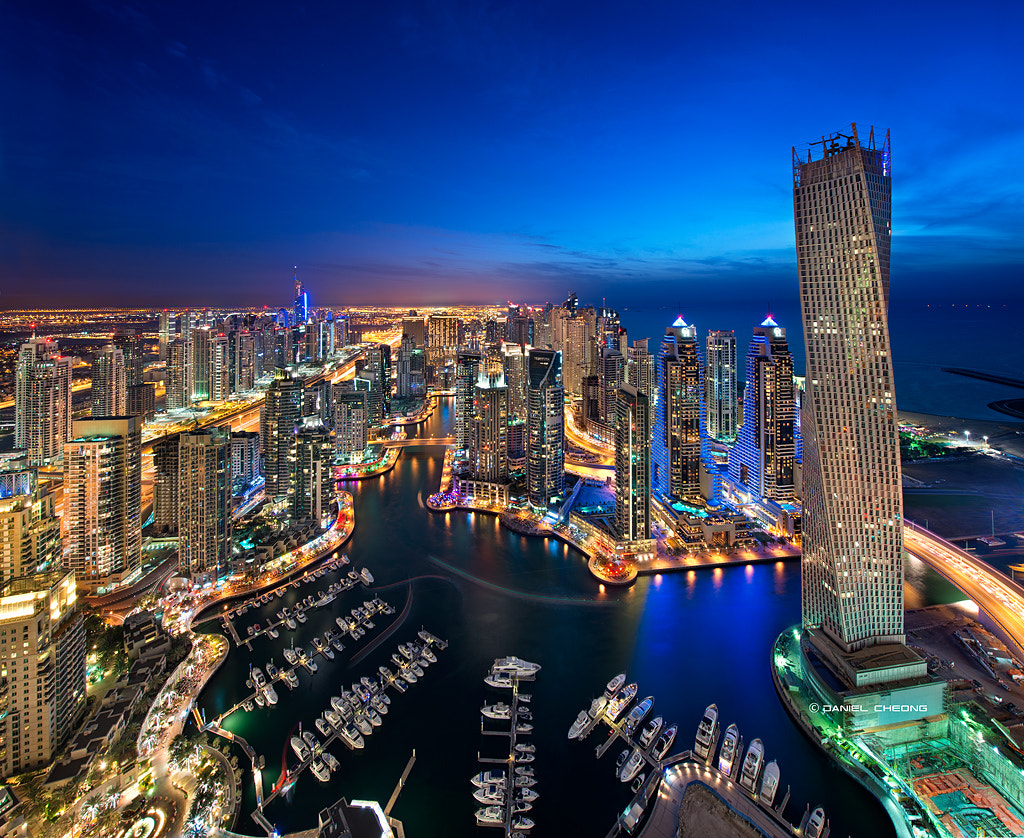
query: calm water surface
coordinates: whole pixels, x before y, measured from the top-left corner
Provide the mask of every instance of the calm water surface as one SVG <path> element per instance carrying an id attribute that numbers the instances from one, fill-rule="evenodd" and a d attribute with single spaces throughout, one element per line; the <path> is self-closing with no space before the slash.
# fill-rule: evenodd
<path id="1" fill-rule="evenodd" d="M 393 472 L 381 478 L 348 485 L 355 497 L 357 525 L 347 550 L 354 566 L 371 568 L 377 592 L 396 607 L 396 616 L 384 619 L 357 644 L 346 639 L 346 650 L 332 663 L 321 658 L 316 676 L 299 671 L 300 686 L 294 693 L 281 686 L 276 708 L 235 713 L 225 724 L 266 756 L 265 787 L 269 789 L 280 774 L 283 756 L 294 762 L 287 740 L 298 723 L 315 732 L 314 720 L 342 688 L 390 663 L 390 654 L 423 626 L 449 641 L 449 647 L 406 694 L 392 693 L 391 711 L 360 753 L 335 744 L 341 768 L 325 787 L 306 772 L 289 795 L 273 802 L 264 812 L 282 833 L 316 826 L 318 811 L 340 797 L 387 801 L 413 749 L 418 759 L 393 811 L 412 838 L 477 836 L 469 778 L 478 771 L 477 754 L 497 755 L 500 739 L 480 734 L 480 706 L 508 696 L 485 686 L 482 680 L 494 658 L 515 653 L 544 667 L 531 688 L 539 799 L 530 813 L 536 836 L 604 836 L 632 795 L 613 776 L 618 746 L 596 761 L 593 748 L 604 740 L 599 729 L 584 743 L 567 741 L 566 731 L 578 712 L 621 670 L 639 683 L 639 697 L 655 696 L 654 714 L 680 726 L 676 750 L 689 746 L 705 706 L 717 702 L 723 726 L 736 721 L 746 741 L 763 738 L 768 759 L 776 759 L 793 796 L 786 815 L 798 821 L 806 805 L 826 805 L 835 836 L 885 836 L 894 834 L 883 809 L 867 792 L 835 768 L 794 727 L 774 694 L 768 656 L 777 634 L 800 620 L 799 565 L 792 562 L 643 577 L 631 589 L 599 594 L 580 554 L 553 540 L 528 539 L 508 532 L 492 516 L 428 512 L 421 501 L 439 485 L 441 448 L 406 449 Z M 280 650 L 292 637 L 305 644 L 370 595 L 360 588 L 342 595 L 330 608 L 311 610 L 308 623 L 276 640 L 260 639 L 251 653 L 236 649 L 199 699 L 209 719 L 242 698 L 249 664 L 284 663 Z M 957 599 L 954 592 L 921 565 L 911 569 L 916 604 Z M 239 620 L 240 631 L 338 578 L 334 572 Z M 450 403 L 443 405 L 420 431 L 425 436 L 444 436 L 451 424 Z M 246 794 L 237 831 L 259 834 L 249 815 L 256 803 L 248 771 Z M 402 627 L 368 655 L 360 654 L 408 604 Z"/>

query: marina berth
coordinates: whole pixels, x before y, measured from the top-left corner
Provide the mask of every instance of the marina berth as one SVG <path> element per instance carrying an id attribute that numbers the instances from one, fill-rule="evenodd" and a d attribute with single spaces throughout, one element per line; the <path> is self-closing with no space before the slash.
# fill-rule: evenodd
<path id="1" fill-rule="evenodd" d="M 698 757 L 707 760 L 718 734 L 718 709 L 716 704 L 712 704 L 707 707 L 697 731 L 694 750 Z"/>
<path id="2" fill-rule="evenodd" d="M 658 761 L 662 760 L 674 742 L 677 734 L 678 729 L 678 725 L 673 725 L 661 734 L 651 749 L 651 756 Z"/>
<path id="3" fill-rule="evenodd" d="M 739 733 L 737 725 L 731 724 L 726 731 L 721 749 L 719 753 L 719 771 L 727 776 L 731 776 L 739 745 Z"/>
<path id="4" fill-rule="evenodd" d="M 750 791 L 754 791 L 756 783 L 761 773 L 764 753 L 763 741 L 756 737 L 750 744 L 743 762 L 740 775 L 740 784 Z"/>
<path id="5" fill-rule="evenodd" d="M 649 722 L 643 729 L 638 740 L 640 747 L 646 749 L 654 742 L 663 725 L 663 717 L 659 716 Z"/>

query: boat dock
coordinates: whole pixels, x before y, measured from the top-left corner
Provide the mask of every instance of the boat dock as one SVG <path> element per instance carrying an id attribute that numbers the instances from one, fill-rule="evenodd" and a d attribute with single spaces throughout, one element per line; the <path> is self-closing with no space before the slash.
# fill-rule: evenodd
<path id="1" fill-rule="evenodd" d="M 332 727 L 329 735 L 316 737 L 317 746 L 309 748 L 310 752 L 307 758 L 293 766 L 284 768 L 284 772 L 268 795 L 262 793 L 261 773 L 254 770 L 254 778 L 257 788 L 257 808 L 251 817 L 266 830 L 268 835 L 273 835 L 273 828 L 262 813 L 265 808 L 288 789 L 319 755 L 330 746 L 340 741 L 351 751 L 357 750 L 341 733 L 340 729 Z M 428 634 L 431 639 L 418 643 L 401 644 L 418 650 L 419 655 L 425 649 L 435 647 L 440 650 L 448 645 Z M 382 695 L 388 688 L 394 688 L 399 676 L 394 674 L 389 679 L 379 675 L 372 676 L 379 684 L 379 691 Z M 392 798 L 396 799 L 415 761 L 415 751 L 401 778 Z M 363 709 L 355 710 L 355 716 L 365 713 Z M 413 657 L 412 661 L 421 660 Z"/>
<path id="2" fill-rule="evenodd" d="M 624 830 L 632 832 L 653 798 L 657 800 L 642 831 L 643 838 L 674 838 L 679 829 L 679 810 L 683 795 L 690 784 L 697 783 L 708 788 L 733 810 L 748 820 L 770 838 L 788 838 L 804 835 L 812 813 L 809 806 L 798 827 L 786 820 L 783 813 L 790 798 L 790 788 L 778 802 L 778 767 L 772 762 L 769 771 L 775 771 L 775 784 L 768 793 L 761 781 L 765 768 L 763 755 L 752 779 L 743 780 L 745 757 L 742 737 L 737 730 L 731 769 L 727 775 L 715 762 L 721 735 L 721 727 L 716 724 L 706 758 L 691 750 L 658 759 L 652 754 L 657 738 L 643 749 L 627 728 L 628 715 L 623 711 L 633 702 L 632 697 L 614 722 L 606 714 L 607 704 L 585 725 L 577 738 L 582 741 L 604 722 L 610 729 L 608 740 L 595 748 L 596 757 L 600 759 L 619 738 L 643 757 L 644 780 L 632 790 L 636 793 L 609 833 L 610 838 Z M 818 838 L 828 838 L 829 828 L 826 821 Z"/>
<path id="3" fill-rule="evenodd" d="M 532 821 L 525 827 L 520 821 L 531 808 L 529 800 L 520 804 L 524 807 L 517 810 L 517 797 L 528 792 L 533 800 L 537 795 L 530 790 L 536 781 L 533 772 L 534 748 L 532 744 L 517 741 L 520 736 L 529 736 L 532 729 L 532 723 L 525 732 L 518 731 L 524 709 L 528 707 L 531 695 L 521 691 L 520 684 L 535 681 L 535 672 L 519 672 L 511 677 L 509 685 L 487 684 L 498 689 L 511 689 L 511 696 L 508 729 L 487 729 L 486 716 L 481 715 L 481 734 L 487 736 L 508 737 L 509 743 L 507 755 L 500 757 L 484 757 L 478 752 L 478 762 L 483 765 L 504 766 L 501 802 L 480 801 L 483 810 L 493 807 L 499 807 L 504 811 L 502 820 L 481 820 L 478 811 L 477 826 L 502 828 L 506 836 L 518 835 L 532 828 Z M 501 724 L 506 719 L 490 719 Z M 495 674 L 496 668 L 492 668 L 490 678 Z M 532 719 L 532 712 L 528 712 L 526 718 Z"/>
<path id="4" fill-rule="evenodd" d="M 231 618 L 245 613 L 252 607 L 256 608 L 270 603 L 275 595 L 281 596 L 289 584 L 297 588 L 300 580 L 295 580 L 258 597 L 253 601 L 245 603 L 237 609 L 227 611 L 220 615 L 220 619 L 236 646 L 244 646 L 251 651 L 251 642 L 274 629 L 287 629 L 286 625 L 288 616 L 272 620 L 244 638 L 240 636 Z M 361 584 L 365 586 L 365 581 L 360 577 L 356 579 L 346 577 L 331 584 L 323 596 L 307 604 L 300 602 L 294 606 L 293 616 L 332 603 L 337 596 L 350 590 Z M 263 603 L 263 597 L 271 597 Z"/>

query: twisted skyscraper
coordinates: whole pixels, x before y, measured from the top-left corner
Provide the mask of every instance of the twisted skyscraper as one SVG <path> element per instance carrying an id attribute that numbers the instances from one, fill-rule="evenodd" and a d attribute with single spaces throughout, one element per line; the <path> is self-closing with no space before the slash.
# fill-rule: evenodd
<path id="1" fill-rule="evenodd" d="M 793 151 L 795 230 L 807 372 L 802 426 L 804 439 L 803 482 L 804 504 L 802 577 L 804 626 L 819 628 L 844 651 L 904 641 L 901 477 L 888 322 L 891 187 L 889 135 L 877 143 L 873 129 L 864 142 L 853 125 L 850 136 L 838 132 L 803 152 Z"/>

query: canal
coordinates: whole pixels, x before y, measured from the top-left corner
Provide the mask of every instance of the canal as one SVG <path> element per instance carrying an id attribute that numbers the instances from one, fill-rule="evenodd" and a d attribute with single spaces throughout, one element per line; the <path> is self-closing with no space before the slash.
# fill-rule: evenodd
<path id="1" fill-rule="evenodd" d="M 271 788 L 284 760 L 295 761 L 287 742 L 299 723 L 315 733 L 314 720 L 340 690 L 389 661 L 398 644 L 413 639 L 422 626 L 450 643 L 407 694 L 392 693 L 391 710 L 360 752 L 332 746 L 342 765 L 325 786 L 306 772 L 288 795 L 276 799 L 264 812 L 281 833 L 316 827 L 318 812 L 339 797 L 387 801 L 413 749 L 418 758 L 393 812 L 411 838 L 487 835 L 476 827 L 470 778 L 481 769 L 477 754 L 498 756 L 500 739 L 480 735 L 480 706 L 508 697 L 482 683 L 493 658 L 516 654 L 544 667 L 531 687 L 538 799 L 529 815 L 536 823 L 533 836 L 604 836 L 632 795 L 613 777 L 617 746 L 598 762 L 594 755 L 601 728 L 587 742 L 569 742 L 566 733 L 576 716 L 618 671 L 639 683 L 638 697 L 655 696 L 653 714 L 680 726 L 675 750 L 689 747 L 705 706 L 717 702 L 723 726 L 736 722 L 746 742 L 759 736 L 782 772 L 780 799 L 788 785 L 792 794 L 786 814 L 798 823 L 806 805 L 825 805 L 834 836 L 892 836 L 890 820 L 872 796 L 835 767 L 794 727 L 774 694 L 769 666 L 770 649 L 778 633 L 800 621 L 800 565 L 793 561 L 643 577 L 631 588 L 599 594 L 582 555 L 557 541 L 523 537 L 501 528 L 494 516 L 456 512 L 431 514 L 423 500 L 439 486 L 442 449 L 409 447 L 390 474 L 345 486 L 354 494 L 357 528 L 346 549 L 354 567 L 369 567 L 375 578 L 374 590 L 406 617 L 400 629 L 366 656 L 362 652 L 394 618 L 386 618 L 358 644 L 345 638 L 346 649 L 332 662 L 321 660 L 316 676 L 299 671 L 300 687 L 291 693 L 281 684 L 278 706 L 233 714 L 225 723 L 266 757 L 265 786 Z M 284 663 L 281 650 L 292 638 L 306 646 L 371 594 L 359 588 L 340 596 L 330 608 L 310 610 L 308 623 L 276 640 L 260 638 L 251 653 L 236 648 L 197 702 L 210 719 L 243 696 L 249 664 Z M 914 605 L 957 600 L 955 591 L 921 565 L 911 569 Z M 238 620 L 239 630 L 320 589 L 339 576 L 334 572 Z M 450 399 L 409 436 L 444 437 L 453 425 Z M 255 804 L 250 771 L 245 772 L 246 795 L 236 831 L 260 834 L 250 815 Z"/>

